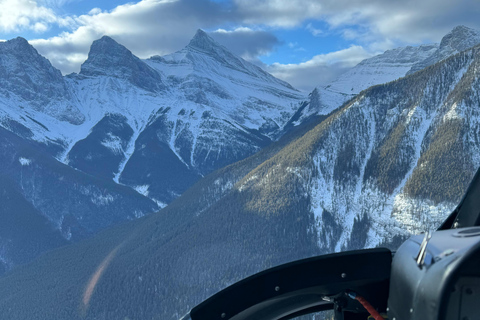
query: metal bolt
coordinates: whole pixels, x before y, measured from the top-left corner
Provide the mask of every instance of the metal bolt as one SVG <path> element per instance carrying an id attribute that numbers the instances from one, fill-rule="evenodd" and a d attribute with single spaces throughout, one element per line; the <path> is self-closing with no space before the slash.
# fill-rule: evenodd
<path id="1" fill-rule="evenodd" d="M 280 291 L 280 287 L 278 286 L 276 286 L 275 289 L 275 291 L 278 291 L 276 292 Z"/>
<path id="2" fill-rule="evenodd" d="M 456 252 L 454 251 L 456 250 L 450 249 L 448 249 L 444 251 L 443 254 L 444 256 L 448 256 Z"/>
<path id="3" fill-rule="evenodd" d="M 347 274 L 346 273 L 342 273 L 341 276 L 341 278 L 346 278 L 347 276 Z"/>
<path id="4" fill-rule="evenodd" d="M 226 316 L 225 312 L 224 314 L 223 312 L 221 315 L 221 318 L 225 318 Z"/>

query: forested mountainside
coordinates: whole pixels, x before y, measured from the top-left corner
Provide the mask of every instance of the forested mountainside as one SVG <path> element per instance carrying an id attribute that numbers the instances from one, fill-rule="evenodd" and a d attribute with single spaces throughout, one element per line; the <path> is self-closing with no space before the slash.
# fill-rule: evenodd
<path id="1" fill-rule="evenodd" d="M 141 60 L 111 38 L 103 37 L 93 43 L 79 74 L 62 75 L 24 39 L 18 38 L 0 43 L 0 171 L 2 183 L 10 185 L 16 197 L 23 205 L 18 208 L 2 207 L 2 215 L 21 215 L 33 217 L 31 224 L 24 224 L 5 219 L 0 232 L 0 271 L 28 261 L 44 250 L 89 236 L 98 231 L 121 221 L 135 219 L 164 207 L 204 175 L 255 153 L 282 135 L 284 127 L 306 97 L 289 85 L 231 53 L 200 29 L 183 50 L 167 56 Z M 29 226 L 38 221 L 38 232 L 31 233 Z M 13 195 L 4 193 L 0 201 L 7 203 Z M 25 244 L 33 241 L 39 242 L 39 246 Z"/>
<path id="2" fill-rule="evenodd" d="M 102 232 L 88 240 L 45 254 L 30 265 L 19 268 L 0 278 L 0 312 L 10 319 L 177 319 L 197 303 L 222 288 L 250 274 L 277 264 L 326 252 L 387 244 L 393 245 L 410 233 L 435 228 L 456 205 L 480 163 L 478 134 L 479 130 L 480 45 L 404 78 L 366 90 L 327 117 L 317 118 L 310 128 L 293 132 L 251 157 L 214 172 L 201 180 L 162 211 Z"/>

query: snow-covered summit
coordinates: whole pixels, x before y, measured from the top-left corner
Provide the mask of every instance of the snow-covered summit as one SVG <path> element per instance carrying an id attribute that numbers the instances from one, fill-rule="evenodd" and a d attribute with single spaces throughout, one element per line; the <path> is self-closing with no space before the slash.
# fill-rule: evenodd
<path id="1" fill-rule="evenodd" d="M 340 76 L 337 80 L 333 81 L 326 89 L 345 94 L 357 94 L 361 91 L 371 86 L 392 81 L 397 79 L 403 76 L 411 69 L 414 64 L 424 60 L 435 52 L 438 48 L 438 44 L 429 44 L 416 47 L 411 46 L 401 47 L 386 51 L 384 53 L 362 61 L 356 66 Z"/>
<path id="2" fill-rule="evenodd" d="M 415 64 L 407 74 L 413 73 L 427 67 L 447 58 L 452 55 L 470 48 L 480 43 L 480 32 L 474 29 L 461 25 L 456 27 L 450 32 L 442 38 L 439 48 L 431 55 L 422 61 Z"/>
<path id="3" fill-rule="evenodd" d="M 480 39 L 480 32 L 474 29 L 461 25 L 456 27 L 449 33 L 443 37 L 440 44 L 440 48 L 450 47 L 458 51 L 462 51 L 474 46 L 479 43 Z"/>
<path id="4" fill-rule="evenodd" d="M 19 54 L 23 53 L 27 54 L 28 53 L 32 53 L 35 49 L 29 44 L 27 40 L 21 37 L 19 37 L 0 43 L 0 52 L 15 51 Z"/>
<path id="5" fill-rule="evenodd" d="M 60 71 L 51 65 L 49 61 L 38 53 L 36 49 L 29 44 L 24 38 L 19 37 L 8 41 L 0 43 L 0 90 L 3 94 L 14 93 L 20 97 L 28 101 L 41 98 L 43 104 L 48 99 L 63 97 L 67 96 L 67 91 Z"/>
<path id="6" fill-rule="evenodd" d="M 20 116 L 18 105 L 22 107 L 27 117 L 32 117 L 34 112 L 38 112 L 42 114 L 46 114 L 58 120 L 78 124 L 83 122 L 84 118 L 73 100 L 60 71 L 51 65 L 49 61 L 38 53 L 36 49 L 29 44 L 25 39 L 19 37 L 0 44 L 0 105 L 5 105 L 5 107 L 0 109 L 0 120 L 2 120 L 2 114 L 6 114 L 10 118 Z M 24 115 L 22 119 L 27 119 Z"/>
<path id="7" fill-rule="evenodd" d="M 201 29 L 197 29 L 196 33 L 187 46 L 187 47 L 192 48 L 199 50 L 205 51 L 206 52 L 210 52 L 214 51 L 220 47 L 220 45 L 214 40 L 209 36 L 208 36 L 206 32 Z"/>
<path id="8" fill-rule="evenodd" d="M 240 82 L 246 75 L 250 78 L 249 83 L 254 79 L 264 85 L 267 84 L 284 87 L 288 90 L 296 91 L 290 84 L 274 77 L 259 67 L 237 56 L 213 39 L 204 31 L 199 29 L 190 42 L 185 48 L 175 53 L 161 57 L 156 56 L 149 59 L 152 61 L 163 62 L 168 64 L 183 65 L 189 66 L 195 71 L 199 73 L 206 73 L 210 74 L 215 73 L 223 77 L 229 78 L 234 81 Z"/>
<path id="9" fill-rule="evenodd" d="M 88 55 L 88 59 L 82 64 L 80 74 L 86 76 L 106 76 L 128 80 L 135 85 L 148 91 L 156 91 L 164 88 L 160 75 L 132 53 L 131 51 L 108 36 L 103 36 L 102 38 L 93 42 Z"/>

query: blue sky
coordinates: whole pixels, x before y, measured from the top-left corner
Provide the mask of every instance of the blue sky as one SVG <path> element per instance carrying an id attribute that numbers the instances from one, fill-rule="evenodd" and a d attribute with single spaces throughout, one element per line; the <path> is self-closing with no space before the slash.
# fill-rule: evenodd
<path id="1" fill-rule="evenodd" d="M 163 55 L 179 50 L 184 47 L 199 28 L 204 29 L 216 40 L 237 54 L 258 65 L 302 90 L 308 91 L 319 85 L 324 85 L 365 58 L 399 46 L 437 42 L 454 27 L 461 24 L 480 30 L 480 0 L 288 0 L 136 0 L 132 1 L 112 0 L 101 1 L 83 0 L 0 0 L 0 39 L 6 40 L 19 36 L 26 38 L 35 48 L 65 74 L 78 71 L 82 62 L 86 59 L 91 42 L 105 35 L 109 35 L 143 59 L 155 54 Z"/>

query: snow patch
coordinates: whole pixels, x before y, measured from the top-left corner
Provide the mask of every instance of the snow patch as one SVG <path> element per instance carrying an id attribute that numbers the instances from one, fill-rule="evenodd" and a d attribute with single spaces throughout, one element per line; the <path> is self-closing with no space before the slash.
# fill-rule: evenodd
<path id="1" fill-rule="evenodd" d="M 19 161 L 22 166 L 27 166 L 31 164 L 32 160 L 27 158 L 21 157 L 20 156 Z"/>
<path id="2" fill-rule="evenodd" d="M 92 197 L 91 199 L 92 203 L 93 203 L 98 206 L 104 206 L 109 204 L 113 202 L 114 201 L 114 197 L 112 195 L 108 194 L 106 195 L 97 195 Z"/>
<path id="3" fill-rule="evenodd" d="M 150 186 L 148 185 L 138 185 L 140 186 L 136 186 L 132 188 L 140 194 L 145 195 L 143 196 L 148 197 L 149 192 L 148 190 Z"/>
<path id="4" fill-rule="evenodd" d="M 403 194 L 397 194 L 394 199 L 392 217 L 394 219 L 401 225 L 401 228 L 411 234 L 416 234 L 428 231 L 435 231 L 438 227 L 455 208 L 456 204 L 447 202 L 436 204 L 432 201 L 427 199 L 426 200 L 412 199 Z"/>
<path id="5" fill-rule="evenodd" d="M 114 154 L 118 155 L 123 153 L 122 140 L 122 139 L 116 136 L 115 137 L 111 132 L 107 133 L 107 137 L 105 140 L 101 141 L 101 144 L 111 150 Z"/>
<path id="6" fill-rule="evenodd" d="M 460 117 L 457 111 L 457 103 L 453 103 L 449 110 L 445 115 L 443 118 L 444 123 L 445 122 L 449 120 L 453 120 L 461 118 Z"/>
<path id="7" fill-rule="evenodd" d="M 153 198 L 150 199 L 153 200 L 158 206 L 158 207 L 162 209 L 168 206 L 169 205 L 157 199 Z"/>
<path id="8" fill-rule="evenodd" d="M 246 189 L 248 183 L 254 180 L 258 179 L 258 175 L 254 175 L 249 178 L 243 183 L 238 187 L 238 190 L 241 192 Z"/>

